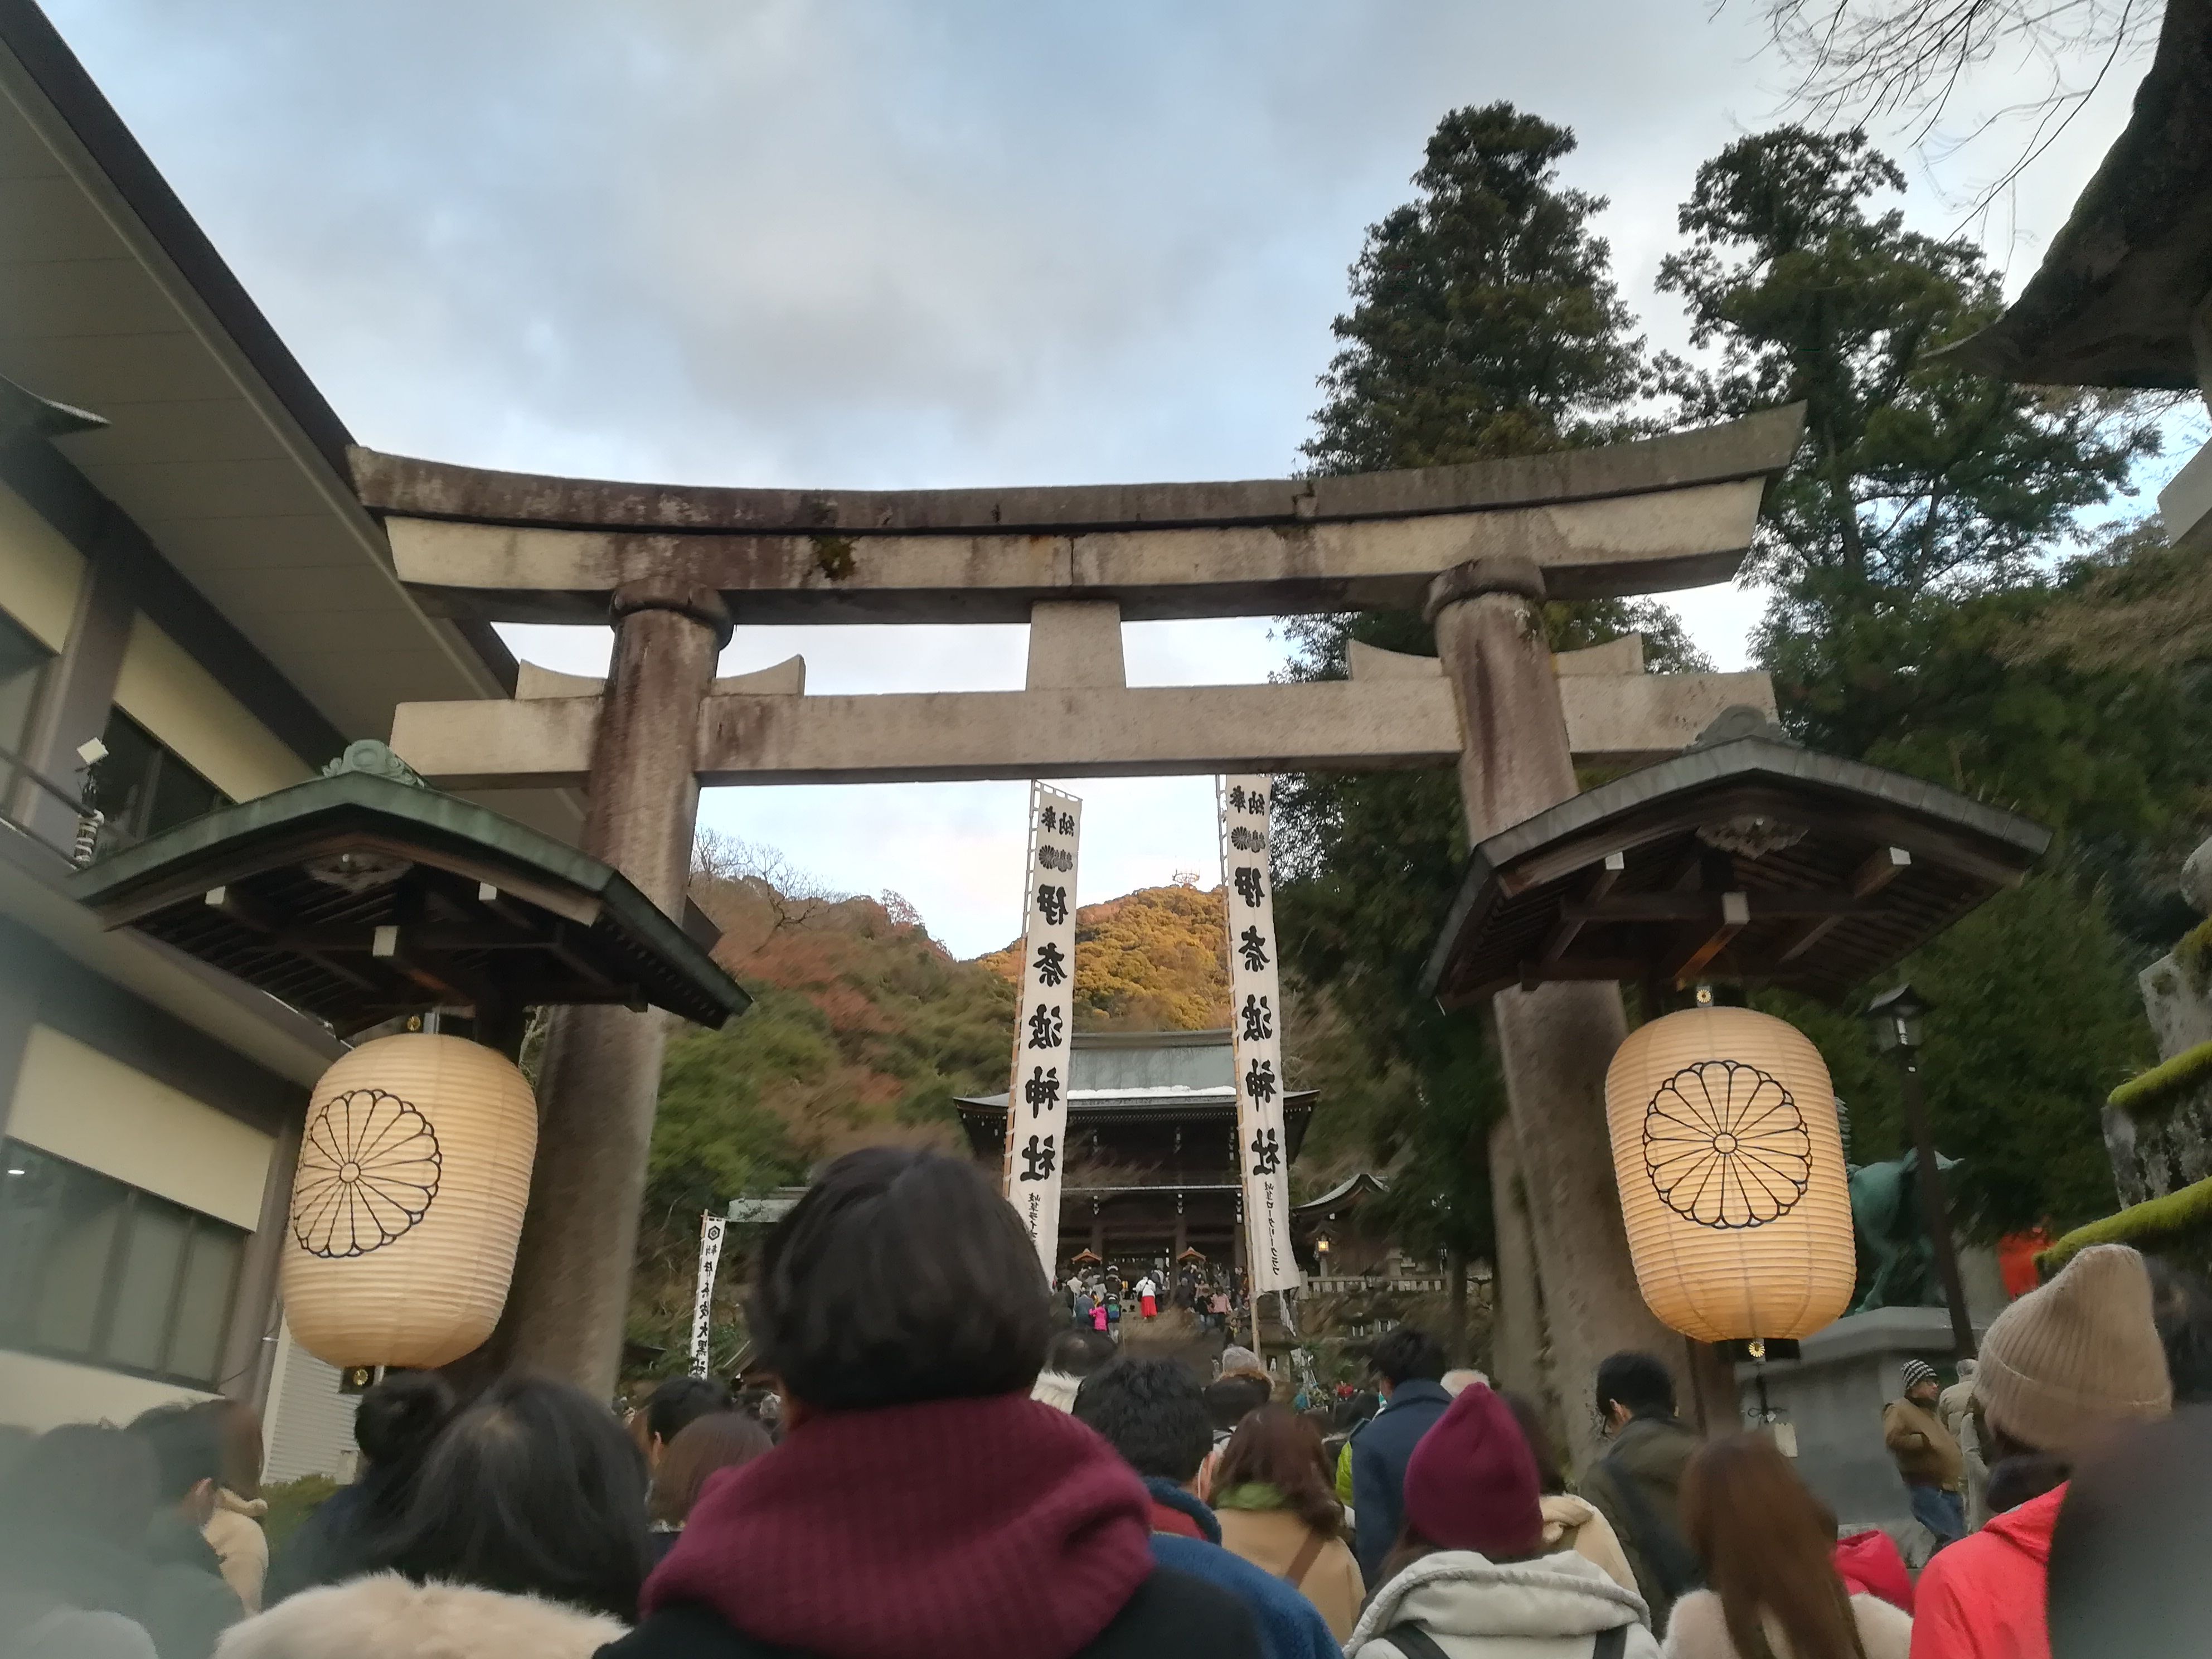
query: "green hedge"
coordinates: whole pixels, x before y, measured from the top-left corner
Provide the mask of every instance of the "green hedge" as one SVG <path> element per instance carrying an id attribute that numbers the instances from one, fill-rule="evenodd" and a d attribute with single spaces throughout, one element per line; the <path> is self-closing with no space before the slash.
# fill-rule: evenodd
<path id="1" fill-rule="evenodd" d="M 2212 1080 L 2212 1042 L 2206 1042 L 2187 1050 L 2118 1085 L 2109 1095 L 2107 1103 L 2139 1121 L 2152 1120 L 2172 1110 L 2191 1091 Z"/>
<path id="2" fill-rule="evenodd" d="M 2191 1234 L 2212 1230 L 2212 1178 L 2163 1196 L 2136 1205 L 2067 1233 L 2035 1257 L 2038 1268 L 2046 1279 L 2081 1249 L 2098 1243 L 2124 1243 L 2140 1249 L 2149 1249 Z"/>

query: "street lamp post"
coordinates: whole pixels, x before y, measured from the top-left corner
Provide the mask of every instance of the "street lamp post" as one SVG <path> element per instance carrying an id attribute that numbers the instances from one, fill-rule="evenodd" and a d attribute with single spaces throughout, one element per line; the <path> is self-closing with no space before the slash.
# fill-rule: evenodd
<path id="1" fill-rule="evenodd" d="M 1899 1068 L 1905 1114 L 1914 1142 L 1921 1206 L 1948 1314 L 1955 1358 L 1972 1358 L 1976 1346 L 1966 1307 L 1948 1215 L 1948 1209 L 1917 1061 L 1926 1015 L 1932 1006 L 1908 984 L 1901 984 L 1875 997 L 1865 1011 L 1877 1049 L 1893 1054 Z"/>

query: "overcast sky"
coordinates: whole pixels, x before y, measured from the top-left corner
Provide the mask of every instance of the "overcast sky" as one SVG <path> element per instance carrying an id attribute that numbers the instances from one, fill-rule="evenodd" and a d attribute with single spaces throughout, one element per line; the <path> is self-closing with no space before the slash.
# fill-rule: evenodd
<path id="1" fill-rule="evenodd" d="M 869 487 L 1279 476 L 1295 469 L 1364 228 L 1405 199 L 1426 137 L 1449 107 L 1505 98 L 1575 129 L 1565 180 L 1612 198 L 1603 222 L 1624 291 L 1656 344 L 1683 343 L 1680 312 L 1650 287 L 1698 162 L 1782 111 L 1786 82 L 1744 0 L 1564 0 L 1545 7 L 1457 0 L 387 0 L 353 6 L 278 0 L 44 0 L 58 25 L 359 440 L 386 450 L 526 471 L 708 483 Z M 1024 786 L 1008 784 L 713 791 L 702 821 L 781 853 L 837 890 L 903 892 L 957 952 L 994 949 L 1018 931 Z M 1018 688 L 1024 629 L 740 629 L 723 672 L 805 653 L 812 691 Z M 1089 781 L 1080 897 L 1091 902 L 1190 870 L 1218 879 L 1209 781 Z M 1990 247 L 2018 285 L 2124 118 L 2139 66 L 2119 72 L 1993 218 Z M 1133 684 L 1263 680 L 1283 653 L 1264 622 L 1136 625 L 1127 631 Z M 1907 211 L 1925 229 L 1952 231 L 1960 196 L 2010 158 L 1999 143 L 1919 171 Z M 1723 666 L 1740 665 L 1759 595 L 1724 587 L 1677 597 L 1694 634 Z M 605 630 L 512 629 L 518 654 L 574 672 L 604 670 Z M 1993 65 L 1972 90 L 1985 105 L 2003 100 L 2008 65 Z"/>

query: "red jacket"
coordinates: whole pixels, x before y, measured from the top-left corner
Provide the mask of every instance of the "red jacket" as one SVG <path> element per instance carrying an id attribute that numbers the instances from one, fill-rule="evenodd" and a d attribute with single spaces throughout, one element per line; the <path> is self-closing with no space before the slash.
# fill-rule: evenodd
<path id="1" fill-rule="evenodd" d="M 1873 1595 L 1908 1613 L 1914 1612 L 1914 1586 L 1899 1547 L 1887 1534 L 1876 1528 L 1840 1538 L 1833 1551 L 1833 1563 L 1849 1593 Z"/>
<path id="2" fill-rule="evenodd" d="M 1923 1571 L 1917 1590 L 1911 1659 L 2051 1659 L 2047 1623 L 2047 1565 L 2051 1539 L 2067 1488 L 2062 1486 L 1993 1519 L 1982 1530 L 1939 1552 Z"/>

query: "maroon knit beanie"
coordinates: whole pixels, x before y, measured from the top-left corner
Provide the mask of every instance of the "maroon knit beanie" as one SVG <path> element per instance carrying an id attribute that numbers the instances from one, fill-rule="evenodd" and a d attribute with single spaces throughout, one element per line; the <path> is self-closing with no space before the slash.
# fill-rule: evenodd
<path id="1" fill-rule="evenodd" d="M 1402 1507 L 1409 1529 L 1420 1539 L 1440 1548 L 1475 1551 L 1495 1560 L 1530 1557 L 1540 1549 L 1542 1533 L 1539 1479 L 1535 1460 L 1510 1407 L 1487 1387 L 1471 1383 L 1419 1440 L 1406 1468 Z"/>

